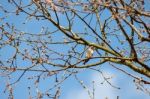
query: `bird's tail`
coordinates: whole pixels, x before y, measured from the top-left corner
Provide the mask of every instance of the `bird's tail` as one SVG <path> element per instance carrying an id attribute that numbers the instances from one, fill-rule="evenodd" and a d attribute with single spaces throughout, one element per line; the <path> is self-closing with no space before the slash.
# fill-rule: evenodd
<path id="1" fill-rule="evenodd" d="M 90 59 L 85 59 L 83 64 L 85 65 L 89 60 Z"/>

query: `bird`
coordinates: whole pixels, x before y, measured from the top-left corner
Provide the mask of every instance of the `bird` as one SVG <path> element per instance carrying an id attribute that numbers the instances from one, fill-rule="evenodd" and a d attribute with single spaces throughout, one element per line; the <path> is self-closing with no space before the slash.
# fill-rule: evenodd
<path id="1" fill-rule="evenodd" d="M 91 58 L 92 58 L 94 51 L 95 47 L 93 46 L 91 46 L 87 49 L 86 54 L 86 59 L 85 59 L 83 64 L 85 65 L 89 60 Z"/>

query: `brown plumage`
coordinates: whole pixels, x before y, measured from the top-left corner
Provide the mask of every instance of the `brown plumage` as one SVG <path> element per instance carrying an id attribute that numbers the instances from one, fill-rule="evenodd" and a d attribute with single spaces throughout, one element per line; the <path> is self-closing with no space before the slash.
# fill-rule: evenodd
<path id="1" fill-rule="evenodd" d="M 94 47 L 92 46 L 90 46 L 87 50 L 86 55 L 86 59 L 85 59 L 83 64 L 85 65 L 93 55 L 94 51 Z"/>

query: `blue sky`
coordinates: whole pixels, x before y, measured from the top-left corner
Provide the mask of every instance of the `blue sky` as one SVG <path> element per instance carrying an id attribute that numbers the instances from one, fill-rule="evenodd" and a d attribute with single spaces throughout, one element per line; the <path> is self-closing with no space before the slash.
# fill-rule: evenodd
<path id="1" fill-rule="evenodd" d="M 87 69 L 81 69 L 77 75 L 80 80 L 83 80 L 84 84 L 90 89 L 92 89 L 92 83 L 94 80 L 95 84 L 95 99 L 103 99 L 108 96 L 108 99 L 114 99 L 118 96 L 122 99 L 150 99 L 149 95 L 137 90 L 132 78 L 131 78 L 127 75 L 113 68 L 107 63 L 103 65 L 98 67 L 106 76 L 111 77 L 112 75 L 112 79 L 109 80 L 112 84 L 121 88 L 122 89 L 116 89 L 112 87 L 107 83 L 101 84 L 102 81 L 103 83 L 103 77 L 98 72 Z M 15 99 L 27 99 L 29 98 L 28 91 L 28 87 L 31 87 L 31 93 L 34 97 L 36 94 L 37 90 L 44 91 L 44 92 L 55 84 L 55 76 L 51 77 L 47 77 L 40 82 L 38 87 L 37 89 L 34 83 L 34 79 L 28 80 L 28 78 L 38 74 L 40 74 L 41 73 L 33 72 L 27 72 L 18 83 L 13 86 Z M 6 22 L 12 23 L 20 30 L 24 31 L 25 32 L 38 33 L 42 30 L 41 29 L 43 26 L 48 27 L 51 31 L 56 29 L 52 24 L 47 21 L 43 20 L 44 21 L 38 21 L 34 19 L 27 21 L 25 25 L 23 22 L 25 22 L 25 15 L 21 12 L 19 16 L 17 16 L 13 14 L 9 14 L 8 16 L 0 25 Z M 60 85 L 62 93 L 61 94 L 60 99 L 89 99 L 86 89 L 85 91 L 80 84 L 76 81 L 74 76 L 71 76 Z M 11 47 L 10 46 L 6 46 L 0 49 L 0 60 L 5 61 L 9 57 L 10 57 L 14 54 L 15 50 Z M 7 78 L 0 76 L 0 97 L 3 99 L 7 99 L 8 95 L 7 90 L 5 94 L 3 92 L 5 88 L 5 86 L 8 80 Z M 68 47 L 62 49 L 60 49 L 64 47 L 60 45 L 60 46 L 50 45 L 52 46 L 48 46 L 58 51 L 67 52 Z M 74 29 L 75 32 L 78 32 L 78 30 L 82 30 L 80 32 L 82 31 L 83 25 L 84 24 L 79 21 L 75 21 L 77 26 Z M 31 63 L 26 61 L 25 62 L 23 61 L 18 57 L 17 63 L 21 66 L 26 66 L 31 65 Z M 12 77 L 11 81 L 9 82 L 13 82 L 20 76 L 20 72 L 16 72 L 9 76 Z M 12 9 L 12 11 L 16 10 L 5 1 L 7 0 L 2 0 L 4 1 L 0 3 L 0 5 L 5 6 L 7 6 L 7 9 Z M 59 33 L 54 36 L 55 40 L 59 40 L 58 41 L 63 39 L 64 35 L 63 35 Z M 20 50 L 22 50 L 26 48 L 30 49 L 30 47 L 24 43 L 23 42 L 20 46 Z M 137 75 L 136 73 L 126 67 L 123 67 L 124 69 L 133 74 Z M 61 17 L 61 21 L 64 26 L 67 22 L 63 21 L 63 17 Z M 57 75 L 61 77 L 66 74 L 64 73 L 66 72 L 62 72 L 62 74 Z M 91 39 L 91 41 L 94 39 L 87 37 L 86 39 L 90 41 Z M 0 17 L 4 16 L 4 13 L 0 13 Z M 81 50 L 84 46 L 78 48 L 77 50 Z M 52 55 L 51 55 L 51 57 L 56 57 Z M 45 96 L 44 99 L 48 99 Z M 108 15 L 106 14 L 107 15 L 102 15 L 104 16 Z M 122 65 L 119 66 L 122 67 Z M 54 93 L 54 91 L 51 92 Z"/>

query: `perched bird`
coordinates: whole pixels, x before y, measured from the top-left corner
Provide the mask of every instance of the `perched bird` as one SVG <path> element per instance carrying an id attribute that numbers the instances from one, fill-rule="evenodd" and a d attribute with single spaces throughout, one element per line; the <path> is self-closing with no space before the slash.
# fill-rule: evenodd
<path id="1" fill-rule="evenodd" d="M 91 58 L 92 58 L 94 51 L 95 48 L 92 46 L 90 46 L 87 50 L 86 55 L 86 59 L 85 59 L 83 64 L 85 65 L 89 60 Z"/>

